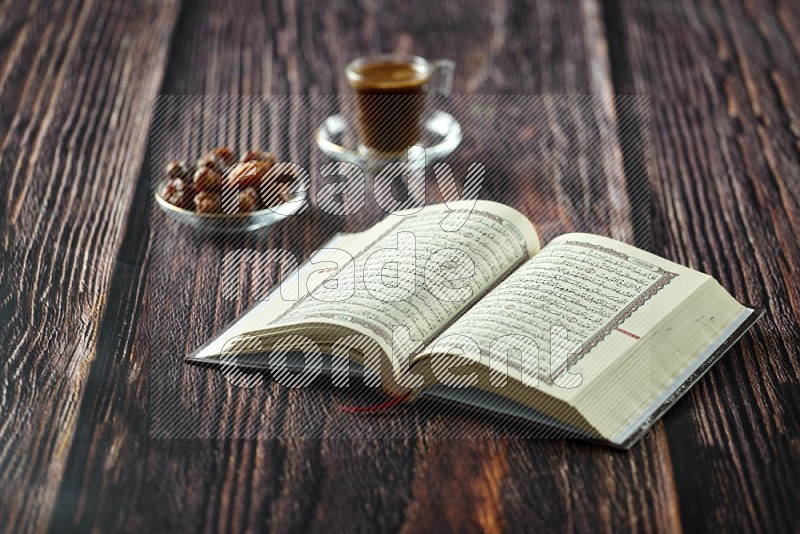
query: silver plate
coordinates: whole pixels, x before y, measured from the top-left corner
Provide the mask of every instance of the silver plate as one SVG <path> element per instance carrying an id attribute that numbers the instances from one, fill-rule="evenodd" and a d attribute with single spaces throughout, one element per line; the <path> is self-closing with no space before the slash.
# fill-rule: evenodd
<path id="1" fill-rule="evenodd" d="M 337 160 L 352 163 L 361 166 L 367 166 L 397 160 L 407 155 L 381 156 L 370 153 L 362 146 L 354 146 L 345 140 L 358 137 L 354 134 L 354 126 L 342 115 L 337 114 L 328 117 L 317 130 L 315 137 L 319 148 L 327 155 Z M 425 159 L 427 164 L 438 161 L 450 155 L 459 145 L 462 139 L 462 132 L 460 124 L 453 116 L 443 111 L 435 111 L 423 122 L 423 137 L 419 144 L 425 148 Z"/>
<path id="2" fill-rule="evenodd" d="M 250 232 L 273 225 L 297 213 L 303 207 L 307 192 L 296 192 L 288 201 L 268 209 L 264 209 L 252 212 L 231 214 L 223 213 L 199 213 L 172 205 L 163 198 L 161 192 L 166 184 L 166 180 L 157 185 L 154 196 L 159 207 L 173 219 L 202 231 L 231 234 Z"/>

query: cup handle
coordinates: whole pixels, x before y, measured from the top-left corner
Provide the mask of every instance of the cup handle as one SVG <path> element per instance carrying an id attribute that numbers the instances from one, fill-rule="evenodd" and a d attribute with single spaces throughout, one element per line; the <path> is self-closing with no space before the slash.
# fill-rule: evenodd
<path id="1" fill-rule="evenodd" d="M 446 96 L 450 96 L 452 91 L 453 78 L 455 66 L 455 62 L 448 59 L 435 60 L 430 62 L 432 67 L 432 74 L 428 84 L 428 93 L 435 94 Z"/>

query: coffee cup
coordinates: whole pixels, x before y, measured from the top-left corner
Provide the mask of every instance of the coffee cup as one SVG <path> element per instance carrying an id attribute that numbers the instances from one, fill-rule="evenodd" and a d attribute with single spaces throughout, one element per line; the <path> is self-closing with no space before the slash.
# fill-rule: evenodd
<path id="1" fill-rule="evenodd" d="M 355 95 L 355 112 L 360 141 L 360 151 L 379 156 L 403 154 L 409 146 L 419 143 L 422 137 L 422 125 L 426 96 L 430 94 L 450 95 L 455 64 L 448 59 L 429 61 L 417 56 L 398 54 L 386 54 L 362 57 L 349 63 L 345 70 L 346 77 Z"/>

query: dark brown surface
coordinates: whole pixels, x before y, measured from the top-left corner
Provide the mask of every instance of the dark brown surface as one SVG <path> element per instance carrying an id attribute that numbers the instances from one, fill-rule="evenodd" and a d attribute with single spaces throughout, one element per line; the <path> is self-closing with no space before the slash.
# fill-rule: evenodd
<path id="1" fill-rule="evenodd" d="M 76 4 L 7 2 L 0 6 L 0 247 L 0 346 L 4 347 L 0 391 L 0 522 L 7 531 L 72 530 L 383 530 L 732 530 L 798 530 L 798 380 L 800 232 L 800 106 L 796 98 L 800 74 L 800 10 L 796 2 L 660 2 L 572 1 L 362 4 L 319 2 L 316 9 L 293 2 L 85 2 Z M 221 301 L 214 286 L 223 252 L 210 243 L 181 240 L 182 263 L 167 268 L 147 262 L 159 245 L 150 239 L 150 178 L 147 148 L 153 98 L 158 94 L 327 94 L 347 91 L 340 69 L 354 56 L 390 49 L 457 60 L 456 93 L 650 94 L 650 148 L 624 145 L 603 168 L 609 190 L 640 192 L 643 165 L 649 167 L 653 218 L 650 248 L 656 253 L 710 273 L 742 301 L 767 307 L 767 316 L 633 450 L 626 454 L 572 441 L 489 439 L 490 431 L 464 419 L 474 439 L 337 440 L 333 439 L 170 440 L 150 438 L 150 394 L 156 342 L 182 350 L 198 345 L 245 305 Z M 309 411 L 329 409 L 326 391 L 288 392 L 272 384 L 253 397 L 230 390 L 216 372 L 180 366 L 174 379 L 208 401 L 222 424 L 243 424 L 260 413 L 287 428 L 302 424 Z M 544 223 L 548 236 L 577 224 L 557 179 L 545 194 L 528 188 L 512 167 L 481 196 L 511 203 L 533 218 L 543 210 L 561 215 Z M 305 255 L 341 226 L 338 220 L 310 212 L 301 216 L 299 232 L 277 231 L 267 242 Z M 615 236 L 646 244 L 645 230 L 629 222 L 631 206 L 625 203 L 608 220 Z M 151 298 L 168 285 L 179 303 L 168 313 Z M 554 155 L 570 141 L 551 124 Z M 594 122 L 626 121 L 627 107 Z M 608 127 L 600 127 L 598 137 L 613 145 Z"/>

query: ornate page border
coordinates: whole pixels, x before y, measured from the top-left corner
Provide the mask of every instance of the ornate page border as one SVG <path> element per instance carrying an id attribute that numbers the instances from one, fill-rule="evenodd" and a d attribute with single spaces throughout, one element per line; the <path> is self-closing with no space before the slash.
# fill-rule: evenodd
<path id="1" fill-rule="evenodd" d="M 507 220 L 493 213 L 483 210 L 458 209 L 440 212 L 445 216 L 455 213 L 466 213 L 470 216 L 479 215 L 484 217 L 507 228 L 516 239 L 522 251 L 522 257 L 499 276 L 495 282 L 478 295 L 471 304 L 464 308 L 452 318 L 428 339 L 423 342 L 425 346 L 447 327 L 467 311 L 486 294 L 518 268 L 523 263 L 529 259 L 527 242 L 521 230 Z M 406 216 L 389 227 L 384 233 L 377 237 L 348 262 L 340 267 L 333 276 L 337 276 L 348 266 L 369 252 L 381 241 L 394 232 L 400 231 L 400 226 L 417 215 L 423 215 L 419 213 Z M 391 333 L 378 328 L 372 323 L 357 317 L 350 317 L 347 322 L 352 322 L 384 338 L 391 337 Z M 308 299 L 313 298 L 313 291 L 305 295 L 275 319 L 271 324 L 277 324 Z M 342 321 L 341 314 L 331 313 L 320 313 L 317 317 Z"/>
<path id="2" fill-rule="evenodd" d="M 570 364 L 574 364 L 581 359 L 617 328 L 639 308 L 661 290 L 671 281 L 678 276 L 678 273 L 668 271 L 658 266 L 627 255 L 617 250 L 588 242 L 580 241 L 565 241 L 553 245 L 558 246 L 569 245 L 587 248 L 610 255 L 635 264 L 645 265 L 662 276 L 646 289 L 584 343 L 581 351 L 573 354 L 567 361 L 554 371 L 551 370 L 551 375 L 548 380 L 559 376 L 569 368 Z"/>

